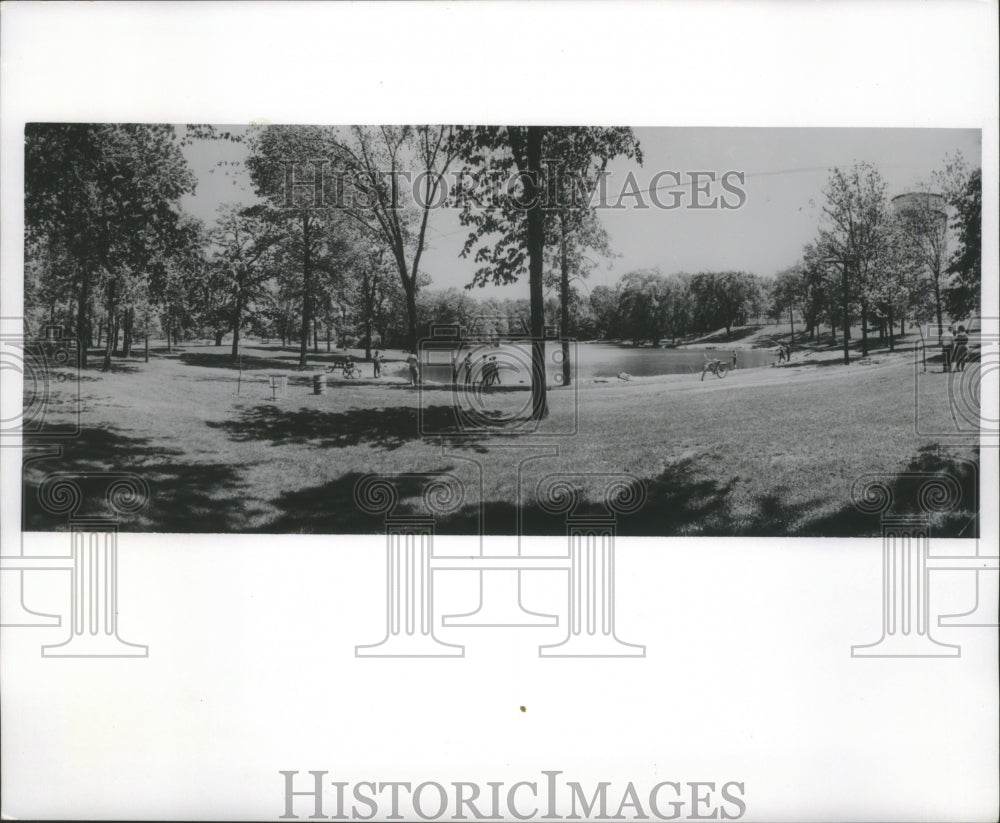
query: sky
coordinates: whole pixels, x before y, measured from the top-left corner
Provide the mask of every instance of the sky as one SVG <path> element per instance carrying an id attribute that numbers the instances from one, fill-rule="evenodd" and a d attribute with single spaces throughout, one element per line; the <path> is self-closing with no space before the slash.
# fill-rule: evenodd
<path id="1" fill-rule="evenodd" d="M 971 165 L 981 164 L 981 139 L 979 130 L 824 128 L 634 128 L 644 156 L 642 165 L 621 158 L 609 165 L 608 201 L 615 204 L 631 170 L 640 189 L 649 189 L 659 171 L 679 172 L 683 184 L 679 209 L 635 208 L 636 198 L 622 198 L 625 209 L 602 209 L 599 216 L 610 236 L 616 257 L 601 261 L 583 287 L 585 292 L 597 285 L 612 285 L 620 276 L 635 269 L 658 267 L 665 273 L 719 270 L 740 270 L 768 276 L 796 263 L 805 244 L 814 238 L 821 221 L 822 190 L 832 168 L 865 161 L 877 166 L 887 184 L 889 197 L 917 188 L 952 154 L 960 151 Z M 221 202 L 254 202 L 253 188 L 242 165 L 246 148 L 226 141 L 200 141 L 183 149 L 199 183 L 195 194 L 184 199 L 185 209 L 210 224 Z M 431 288 L 463 287 L 471 281 L 476 264 L 458 256 L 467 233 L 454 210 L 433 210 L 421 267 L 431 278 Z M 744 191 L 746 200 L 738 209 L 693 209 L 689 172 L 714 172 L 717 180 L 728 171 L 743 172 L 744 182 L 730 176 L 729 181 Z M 526 298 L 527 282 L 483 289 L 482 296 Z M 697 198 L 702 204 L 722 194 L 730 204 L 738 201 L 735 195 L 721 190 L 718 181 Z M 666 189 L 657 191 L 662 204 L 673 202 Z M 668 186 L 675 178 L 661 176 L 655 183 Z"/>

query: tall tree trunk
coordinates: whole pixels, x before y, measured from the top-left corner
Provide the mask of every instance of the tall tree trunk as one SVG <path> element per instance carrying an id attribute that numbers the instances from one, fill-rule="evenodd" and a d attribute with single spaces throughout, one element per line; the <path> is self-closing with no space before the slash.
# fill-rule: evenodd
<path id="1" fill-rule="evenodd" d="M 310 325 L 312 314 L 311 276 L 311 251 L 310 242 L 311 226 L 308 212 L 303 212 L 301 217 L 303 236 L 303 269 L 302 282 L 303 288 L 301 325 L 300 332 L 299 368 L 304 370 L 307 366 L 307 361 Z"/>
<path id="2" fill-rule="evenodd" d="M 122 344 L 123 356 L 127 358 L 131 356 L 131 350 L 134 319 L 134 309 L 130 307 L 125 312 L 123 320 L 123 339 Z"/>
<path id="3" fill-rule="evenodd" d="M 312 324 L 313 342 L 313 350 L 318 355 L 319 351 L 318 320 L 314 319 Z"/>
<path id="4" fill-rule="evenodd" d="M 933 282 L 936 316 L 939 333 L 939 343 L 944 329 L 940 292 L 940 272 L 934 272 Z"/>
<path id="5" fill-rule="evenodd" d="M 862 302 L 862 317 L 861 321 L 862 327 L 862 335 L 861 348 L 862 357 L 866 357 L 868 354 L 868 307 L 866 302 Z"/>
<path id="6" fill-rule="evenodd" d="M 90 302 L 90 273 L 86 269 L 82 274 L 80 292 L 77 307 L 77 314 L 76 333 L 80 368 L 86 368 L 88 363 L 87 354 L 87 347 L 90 337 L 90 333 L 87 310 Z"/>
<path id="7" fill-rule="evenodd" d="M 112 355 L 119 355 L 119 336 L 121 324 L 121 318 L 115 313 L 112 320 Z"/>
<path id="8" fill-rule="evenodd" d="M 561 298 L 561 335 L 562 357 L 562 386 L 571 386 L 571 372 L 569 338 L 569 303 L 570 297 L 569 284 L 568 242 L 565 215 L 560 216 L 561 242 L 561 278 L 560 282 Z"/>
<path id="9" fill-rule="evenodd" d="M 889 350 L 894 352 L 894 326 L 893 313 L 890 306 L 887 313 L 887 325 Z"/>
<path id="10" fill-rule="evenodd" d="M 374 301 L 375 297 L 374 290 L 371 283 L 371 274 L 366 267 L 363 271 L 362 275 L 363 279 L 362 286 L 364 298 L 364 315 L 363 320 L 365 356 L 367 360 L 371 360 L 372 324 L 372 320 L 374 312 Z"/>
<path id="11" fill-rule="evenodd" d="M 99 348 L 101 345 L 103 334 L 104 321 L 102 317 L 98 324 L 98 331 L 96 345 Z"/>
<path id="12" fill-rule="evenodd" d="M 848 285 L 849 281 L 846 261 L 842 264 L 843 268 L 842 275 L 842 305 L 843 337 L 843 360 L 845 365 L 849 365 L 850 361 L 849 345 L 850 333 L 849 310 L 849 298 Z"/>
<path id="13" fill-rule="evenodd" d="M 102 371 L 106 372 L 110 371 L 112 354 L 117 344 L 117 324 L 114 320 L 115 316 L 115 291 L 113 282 L 108 284 L 107 291 L 107 312 L 109 319 L 109 333 L 106 344 L 102 366 Z"/>
<path id="14" fill-rule="evenodd" d="M 541 154 L 544 129 L 538 126 L 528 126 L 526 141 L 526 174 L 524 178 L 524 197 L 527 204 L 527 249 L 529 256 L 529 283 L 532 347 L 532 420 L 547 419 L 548 411 L 546 391 L 544 294 L 543 287 L 543 255 L 545 243 L 544 218 L 537 182 L 542 180 Z"/>
<path id="15" fill-rule="evenodd" d="M 789 310 L 790 323 L 791 331 L 791 343 L 794 344 L 794 324 L 793 309 L 790 305 Z"/>
<path id="16" fill-rule="evenodd" d="M 410 349 L 413 353 L 417 352 L 418 338 L 417 311 L 415 299 L 416 286 L 408 282 L 405 289 L 405 293 L 408 322 L 408 329 L 409 345 Z"/>
<path id="17" fill-rule="evenodd" d="M 240 330 L 242 323 L 242 299 L 238 296 L 234 302 L 232 321 L 232 332 L 233 336 L 231 348 L 231 360 L 233 363 L 237 362 L 239 356 L 240 336 Z"/>

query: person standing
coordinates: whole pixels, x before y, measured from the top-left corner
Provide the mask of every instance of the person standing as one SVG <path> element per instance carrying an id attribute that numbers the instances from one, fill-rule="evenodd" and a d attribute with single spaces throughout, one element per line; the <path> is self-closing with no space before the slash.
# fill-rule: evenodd
<path id="1" fill-rule="evenodd" d="M 374 378 L 379 378 L 381 373 L 381 368 L 382 358 L 380 352 L 376 350 L 373 357 L 373 374 Z"/>
<path id="2" fill-rule="evenodd" d="M 489 361 L 490 375 L 490 385 L 500 385 L 500 371 L 496 356 L 492 356 Z"/>
<path id="3" fill-rule="evenodd" d="M 968 347 L 969 337 L 964 326 L 959 324 L 957 333 L 954 337 L 953 357 L 956 371 L 964 371 L 965 367 L 965 363 L 968 356 Z"/>
<path id="4" fill-rule="evenodd" d="M 951 368 L 954 342 L 954 327 L 949 325 L 941 337 L 941 343 L 943 358 L 943 372 L 950 372 Z"/>
<path id="5" fill-rule="evenodd" d="M 412 353 L 407 359 L 411 386 L 415 388 L 419 386 L 419 370 L 417 357 Z"/>
<path id="6" fill-rule="evenodd" d="M 737 352 L 734 348 L 732 351 L 732 369 L 735 370 L 738 368 L 738 357 Z"/>

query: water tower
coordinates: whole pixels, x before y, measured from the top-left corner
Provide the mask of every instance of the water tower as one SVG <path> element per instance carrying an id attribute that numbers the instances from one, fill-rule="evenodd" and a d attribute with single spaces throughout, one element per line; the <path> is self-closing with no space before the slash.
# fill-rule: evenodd
<path id="1" fill-rule="evenodd" d="M 911 192 L 898 195 L 892 198 L 892 205 L 897 216 L 910 216 L 929 228 L 931 220 L 937 223 L 939 230 L 943 233 L 947 227 L 947 201 L 943 195 L 930 192 Z"/>

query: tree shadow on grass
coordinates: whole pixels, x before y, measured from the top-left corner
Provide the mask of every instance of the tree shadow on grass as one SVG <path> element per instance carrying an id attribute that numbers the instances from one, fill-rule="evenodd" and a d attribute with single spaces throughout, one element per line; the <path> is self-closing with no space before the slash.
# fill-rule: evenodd
<path id="1" fill-rule="evenodd" d="M 354 409 L 336 412 L 310 408 L 286 409 L 271 405 L 259 405 L 244 411 L 240 419 L 206 423 L 209 427 L 224 429 L 235 442 L 268 441 L 273 445 L 296 444 L 309 444 L 323 448 L 342 448 L 365 444 L 391 451 L 421 437 L 418 425 L 418 410 L 408 407 L 390 407 L 378 409 Z M 424 410 L 423 420 L 436 430 L 444 429 L 451 421 L 451 409 L 444 407 Z"/>
<path id="2" fill-rule="evenodd" d="M 90 428 L 64 443 L 63 455 L 30 461 L 25 467 L 22 487 L 23 529 L 27 531 L 62 531 L 68 529 L 69 513 L 54 513 L 40 502 L 39 489 L 47 476 L 54 473 L 79 473 L 91 476 L 73 479 L 80 493 L 80 504 L 73 517 L 114 516 L 104 500 L 109 481 L 107 473 L 134 473 L 149 486 L 149 502 L 135 514 L 120 515 L 118 524 L 121 531 L 156 532 L 215 532 L 246 531 L 248 519 L 262 511 L 245 499 L 246 487 L 233 467 L 209 462 L 185 462 L 180 451 L 152 445 L 149 439 L 128 437 L 106 429 Z"/>
<path id="3" fill-rule="evenodd" d="M 794 536 L 841 537 L 882 536 L 882 517 L 923 515 L 927 517 L 932 538 L 979 538 L 979 456 L 977 450 L 964 457 L 941 452 L 935 445 L 920 448 L 918 455 L 901 471 L 872 472 L 872 479 L 884 479 L 891 503 L 886 511 L 866 513 L 852 503 L 850 486 L 844 489 L 844 503 L 833 513 L 810 519 L 804 511 L 792 512 L 792 519 L 801 523 L 794 532 Z"/>
<path id="4" fill-rule="evenodd" d="M 654 536 L 684 534 L 724 534 L 727 508 L 726 500 L 732 485 L 719 486 L 711 480 L 694 480 L 690 463 L 674 467 L 649 485 L 647 504 L 635 514 L 618 516 L 615 521 L 618 534 L 629 536 Z M 354 501 L 355 484 L 365 475 L 353 472 L 317 486 L 286 493 L 270 502 L 283 513 L 257 531 L 272 533 L 379 533 L 385 530 L 384 516 L 365 513 Z M 526 536 L 566 536 L 566 516 L 545 510 L 534 499 L 521 506 L 520 513 L 513 501 L 488 500 L 480 504 L 478 489 L 466 488 L 466 503 L 453 513 L 435 518 L 435 533 L 443 535 L 514 535 L 520 514 L 522 534 Z M 393 517 L 429 516 L 421 501 L 424 480 L 406 476 L 398 480 L 399 502 L 392 513 Z M 608 512 L 599 498 L 602 491 L 582 488 L 580 503 L 573 510 L 573 518 L 605 516 Z M 452 466 L 429 467 L 427 471 L 450 471 Z M 535 479 L 528 481 L 524 492 L 534 488 Z M 594 475 L 594 482 L 603 489 L 599 475 Z"/>
<path id="5" fill-rule="evenodd" d="M 420 410 L 410 407 L 388 407 L 376 409 L 351 409 L 344 411 L 330 411 L 309 408 L 287 409 L 265 403 L 246 410 L 238 419 L 206 423 L 210 427 L 225 430 L 233 440 L 240 442 L 265 441 L 272 445 L 307 444 L 322 448 L 345 448 L 364 444 L 390 451 L 401 447 L 408 442 L 427 439 L 436 445 L 451 444 L 476 449 L 478 445 L 456 414 L 454 407 L 447 405 L 428 406 Z M 488 428 L 479 434 L 487 436 L 492 432 Z M 483 418 L 488 418 L 490 413 L 484 413 Z"/>
<path id="6" fill-rule="evenodd" d="M 247 371 L 264 370 L 274 371 L 288 368 L 286 364 L 271 358 L 248 356 L 244 355 L 234 362 L 229 352 L 222 353 L 216 352 L 185 352 L 180 354 L 178 359 L 186 365 L 198 367 L 226 369 Z"/>
<path id="7" fill-rule="evenodd" d="M 792 537 L 881 537 L 882 515 L 861 513 L 851 502 L 849 485 L 843 489 L 843 502 L 831 513 L 815 514 L 823 509 L 823 500 L 789 504 L 776 492 L 757 499 L 751 511 L 735 511 L 732 498 L 735 480 L 724 483 L 698 477 L 691 460 L 676 463 L 647 484 L 647 502 L 637 513 L 616 516 L 616 533 L 621 536 Z M 954 510 L 930 516 L 932 537 L 978 537 L 978 469 L 974 462 L 925 450 L 902 471 L 881 473 L 891 486 L 893 502 L 889 515 L 920 513 L 921 488 L 930 476 L 951 475 L 959 492 Z M 273 533 L 379 533 L 385 530 L 384 516 L 365 513 L 354 503 L 354 486 L 364 474 L 350 473 L 328 483 L 284 494 L 272 502 L 282 513 L 258 531 Z M 452 514 L 435 518 L 435 532 L 442 535 L 514 535 L 519 513 L 523 536 L 566 536 L 566 515 L 549 513 L 531 499 L 518 512 L 513 502 L 492 500 L 480 507 L 475 490 L 467 490 L 467 499 L 474 499 Z M 401 480 L 401 496 L 393 516 L 428 516 L 420 504 L 421 480 L 410 478 Z M 600 516 L 608 513 L 596 494 L 583 492 L 580 505 L 573 512 L 574 517 Z M 438 467 L 432 470 L 447 471 L 451 467 Z"/>

